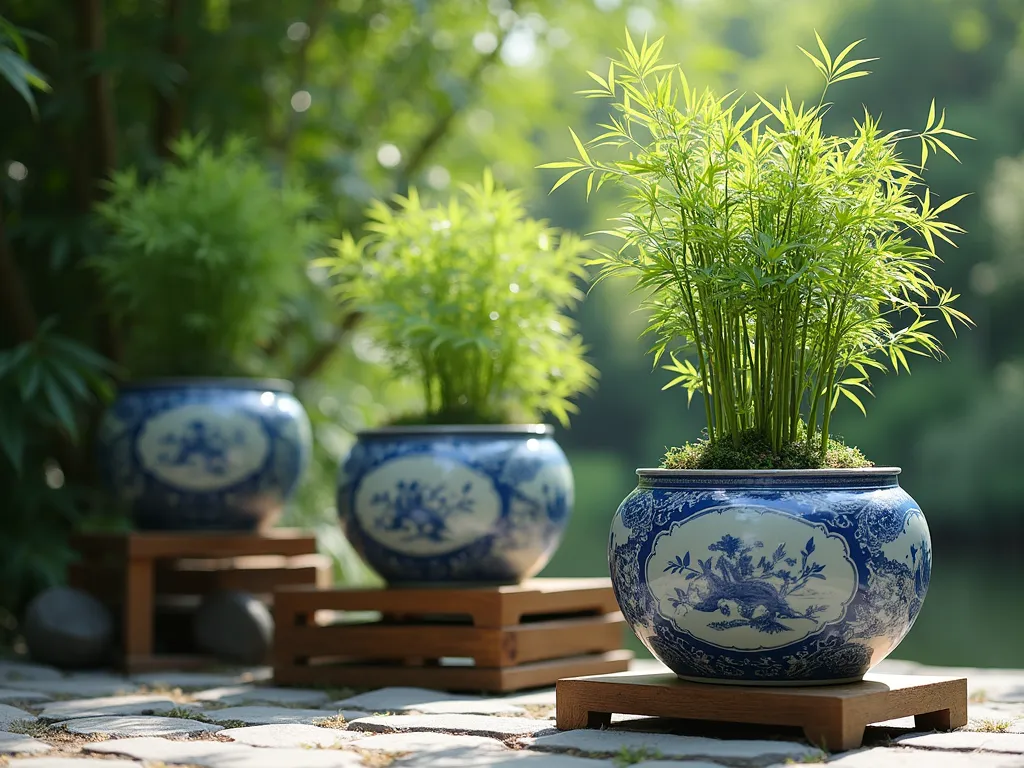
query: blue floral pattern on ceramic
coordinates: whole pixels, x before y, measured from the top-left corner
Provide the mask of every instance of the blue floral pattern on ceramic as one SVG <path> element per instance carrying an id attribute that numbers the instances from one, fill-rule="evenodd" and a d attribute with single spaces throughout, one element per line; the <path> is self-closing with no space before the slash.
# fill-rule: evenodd
<path id="1" fill-rule="evenodd" d="M 181 379 L 137 383 L 124 386 L 101 423 L 98 450 L 101 472 L 109 489 L 131 512 L 137 528 L 147 530 L 252 530 L 273 521 L 296 489 L 311 453 L 311 432 L 308 417 L 287 382 L 222 379 L 198 380 Z"/>
<path id="2" fill-rule="evenodd" d="M 931 545 L 927 524 L 915 501 L 898 485 L 898 468 L 860 470 L 744 472 L 641 470 L 639 487 L 624 500 L 612 521 L 609 550 L 610 569 L 617 600 L 630 626 L 651 652 L 681 677 L 700 681 L 774 685 L 832 683 L 859 679 L 896 647 L 912 626 L 927 591 L 931 567 Z"/>
<path id="3" fill-rule="evenodd" d="M 442 427 L 388 428 L 361 433 L 339 472 L 338 509 L 345 535 L 369 565 L 390 583 L 515 583 L 538 573 L 555 551 L 567 524 L 573 501 L 573 477 L 567 460 L 545 424 L 519 427 Z"/>

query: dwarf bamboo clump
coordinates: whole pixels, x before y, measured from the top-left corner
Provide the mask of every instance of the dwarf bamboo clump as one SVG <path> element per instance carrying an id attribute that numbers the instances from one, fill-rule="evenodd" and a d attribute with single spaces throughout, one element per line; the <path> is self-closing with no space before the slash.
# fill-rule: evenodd
<path id="1" fill-rule="evenodd" d="M 611 180 L 627 190 L 627 206 L 609 232 L 622 246 L 600 252 L 598 279 L 629 274 L 644 294 L 654 359 L 675 375 L 664 387 L 683 386 L 689 399 L 701 393 L 707 422 L 706 448 L 727 441 L 737 450 L 755 444 L 767 446 L 777 459 L 802 445 L 804 466 L 822 466 L 829 451 L 832 413 L 842 398 L 863 410 L 872 370 L 909 368 L 909 355 L 942 355 L 940 344 L 930 328 L 940 317 L 950 327 L 971 321 L 952 305 L 957 296 L 932 280 L 937 245 L 963 230 L 939 218 L 965 195 L 936 204 L 922 178 L 927 159 L 936 152 L 956 157 L 944 139 L 968 136 L 947 128 L 933 101 L 923 132 L 885 131 L 866 109 L 849 135 L 831 135 L 823 129 L 829 87 L 869 73 L 862 66 L 872 59 L 849 59 L 856 42 L 833 58 L 819 37 L 820 57 L 804 51 L 825 80 L 817 105 L 794 102 L 788 93 L 779 103 L 693 89 L 679 67 L 659 63 L 662 41 L 637 47 L 627 36 L 627 46 L 605 75 L 589 73 L 599 86 L 584 95 L 612 100 L 613 111 L 601 134 L 586 144 L 571 132 L 579 157 L 543 166 L 568 169 L 555 188 L 578 175 L 586 177 L 587 195 Z M 686 449 L 669 453 L 671 463 L 703 466 L 701 457 Z M 920 162 L 905 159 L 900 150 L 911 140 L 920 144 Z"/>

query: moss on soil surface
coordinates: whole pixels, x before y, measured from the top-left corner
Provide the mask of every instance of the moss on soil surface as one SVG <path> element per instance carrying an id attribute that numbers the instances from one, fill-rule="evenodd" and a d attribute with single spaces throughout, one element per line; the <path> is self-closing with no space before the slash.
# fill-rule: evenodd
<path id="1" fill-rule="evenodd" d="M 756 431 L 750 430 L 741 434 L 738 445 L 728 438 L 720 439 L 713 443 L 705 439 L 676 448 L 669 449 L 666 453 L 662 466 L 669 469 L 765 470 L 770 469 L 828 469 L 869 467 L 874 465 L 856 447 L 848 446 L 838 437 L 830 438 L 824 459 L 820 453 L 820 439 L 814 439 L 812 448 L 808 449 L 802 433 L 795 442 L 785 443 L 779 453 L 775 452 L 767 439 Z"/>

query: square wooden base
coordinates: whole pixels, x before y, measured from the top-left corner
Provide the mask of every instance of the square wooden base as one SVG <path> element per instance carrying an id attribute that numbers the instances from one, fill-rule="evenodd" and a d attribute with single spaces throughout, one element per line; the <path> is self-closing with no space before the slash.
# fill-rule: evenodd
<path id="1" fill-rule="evenodd" d="M 633 654 L 621 649 L 626 627 L 607 579 L 534 579 L 519 585 L 482 587 L 360 589 L 317 590 L 306 587 L 284 588 L 275 591 L 276 626 L 274 680 L 279 685 L 327 684 L 353 687 L 412 686 L 446 690 L 503 692 L 550 685 L 561 677 L 625 671 Z M 325 612 L 374 612 L 373 620 L 356 623 L 343 613 L 341 623 L 324 621 Z"/>
<path id="2" fill-rule="evenodd" d="M 69 584 L 89 592 L 108 605 L 119 620 L 122 634 L 116 662 L 129 673 L 190 668 L 213 664 L 217 661 L 176 648 L 173 652 L 161 652 L 155 640 L 180 637 L 186 651 L 191 643 L 191 613 L 204 595 L 219 590 L 231 589 L 249 592 L 269 603 L 274 589 L 284 585 L 326 585 L 330 578 L 330 561 L 316 553 L 316 538 L 294 530 L 276 529 L 266 533 L 134 532 L 114 534 L 82 534 L 71 541 L 81 560 L 69 568 Z M 156 638 L 155 626 L 158 619 L 164 623 L 160 638 Z"/>
<path id="3" fill-rule="evenodd" d="M 967 725 L 967 678 L 902 675 L 868 675 L 863 681 L 840 685 L 793 687 L 766 687 L 686 682 L 671 674 L 645 674 L 627 673 L 558 680 L 556 687 L 556 726 L 562 730 L 607 727 L 613 713 L 684 719 L 802 727 L 808 742 L 831 751 L 844 751 L 861 746 L 866 725 L 914 715 L 916 728 L 947 730 Z"/>

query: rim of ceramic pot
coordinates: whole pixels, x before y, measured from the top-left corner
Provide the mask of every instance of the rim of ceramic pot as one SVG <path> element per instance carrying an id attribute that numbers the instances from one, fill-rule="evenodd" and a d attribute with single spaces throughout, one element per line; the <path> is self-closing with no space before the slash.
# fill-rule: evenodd
<path id="1" fill-rule="evenodd" d="M 136 391 L 187 387 L 188 388 L 208 388 L 267 391 L 291 394 L 294 390 L 293 382 L 282 379 L 231 377 L 159 377 L 122 383 L 118 388 L 122 391 Z"/>
<path id="2" fill-rule="evenodd" d="M 705 479 L 718 477 L 729 479 L 737 479 L 749 477 L 758 478 L 775 478 L 784 477 L 807 478 L 862 477 L 877 475 L 899 475 L 903 470 L 899 467 L 862 467 L 857 468 L 793 469 L 739 470 L 693 469 L 638 468 L 635 473 L 641 478 Z"/>
<path id="3" fill-rule="evenodd" d="M 382 427 L 357 431 L 357 437 L 382 437 L 412 435 L 447 436 L 452 435 L 466 435 L 481 436 L 494 435 L 498 436 L 519 435 L 530 435 L 551 436 L 554 432 L 553 426 L 548 424 L 498 424 L 496 425 L 406 425 Z"/>

